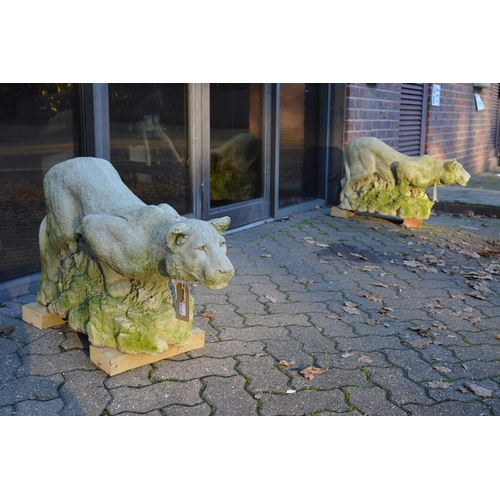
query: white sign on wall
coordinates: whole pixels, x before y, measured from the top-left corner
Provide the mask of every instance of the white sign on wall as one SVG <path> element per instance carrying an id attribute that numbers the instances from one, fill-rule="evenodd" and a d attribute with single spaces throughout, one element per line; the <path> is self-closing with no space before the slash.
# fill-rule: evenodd
<path id="1" fill-rule="evenodd" d="M 433 84 L 432 89 L 431 102 L 432 106 L 439 106 L 440 104 L 440 94 L 441 86 L 437 84 Z"/>

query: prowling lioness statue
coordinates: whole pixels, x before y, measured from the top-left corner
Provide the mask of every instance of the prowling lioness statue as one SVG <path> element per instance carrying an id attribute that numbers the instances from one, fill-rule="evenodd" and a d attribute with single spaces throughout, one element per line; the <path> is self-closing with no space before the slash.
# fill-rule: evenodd
<path id="1" fill-rule="evenodd" d="M 189 317 L 178 319 L 179 299 L 176 292 L 176 280 L 200 283 L 211 289 L 218 289 L 226 286 L 234 274 L 234 269 L 226 254 L 224 234 L 230 224 L 229 216 L 207 222 L 182 217 L 169 205 L 148 206 L 127 188 L 109 161 L 96 158 L 76 158 L 56 165 L 46 174 L 43 185 L 47 214 L 41 224 L 39 237 L 42 269 L 37 299 L 52 312 L 68 319 L 69 325 L 76 330 L 89 335 L 89 341 L 96 346 L 115 347 L 126 353 L 160 354 L 171 344 L 186 345 L 192 334 L 193 300 L 189 297 L 184 307 Z"/>
<path id="2" fill-rule="evenodd" d="M 342 180 L 339 209 L 367 212 L 375 212 L 385 215 L 407 218 L 425 219 L 429 217 L 434 201 L 429 198 L 425 189 L 432 186 L 458 184 L 465 186 L 470 178 L 470 174 L 455 160 L 437 160 L 427 155 L 412 157 L 400 153 L 375 137 L 362 137 L 349 142 L 344 153 L 345 176 Z"/>

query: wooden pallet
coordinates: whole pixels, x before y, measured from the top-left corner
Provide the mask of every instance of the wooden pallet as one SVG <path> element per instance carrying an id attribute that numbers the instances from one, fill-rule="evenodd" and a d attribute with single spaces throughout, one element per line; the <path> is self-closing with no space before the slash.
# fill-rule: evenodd
<path id="1" fill-rule="evenodd" d="M 114 348 L 108 347 L 96 347 L 90 344 L 90 358 L 93 363 L 110 376 L 116 375 L 132 369 L 156 362 L 165 359 L 173 357 L 179 354 L 202 348 L 205 344 L 205 332 L 198 328 L 193 327 L 192 332 L 192 337 L 188 345 L 182 346 L 176 346 L 172 345 L 165 351 L 159 355 L 139 354 L 129 354 L 123 353 Z"/>
<path id="2" fill-rule="evenodd" d="M 22 320 L 27 323 L 39 329 L 43 329 L 61 325 L 66 323 L 66 321 L 56 314 L 48 312 L 47 307 L 38 302 L 34 302 L 22 306 Z"/>

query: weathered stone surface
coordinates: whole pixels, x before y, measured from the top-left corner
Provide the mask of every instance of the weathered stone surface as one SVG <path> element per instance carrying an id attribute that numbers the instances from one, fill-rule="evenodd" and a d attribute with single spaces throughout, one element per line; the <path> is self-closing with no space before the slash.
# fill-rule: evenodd
<path id="1" fill-rule="evenodd" d="M 345 210 L 375 213 L 407 219 L 428 219 L 434 203 L 426 193 L 426 188 L 433 185 L 455 184 L 466 185 L 470 176 L 456 160 L 436 160 L 427 155 L 419 157 L 409 157 L 398 152 L 374 137 L 362 137 L 349 142 L 344 153 L 345 176 L 342 182 L 339 208 Z"/>
<path id="2" fill-rule="evenodd" d="M 95 158 L 76 158 L 54 166 L 44 177 L 44 193 L 48 213 L 40 227 L 40 246 L 42 269 L 38 299 L 51 312 L 68 319 L 68 324 L 77 331 L 87 333 L 93 346 L 114 347 L 125 353 L 159 354 L 171 345 L 186 345 L 191 339 L 194 301 L 186 296 L 187 284 L 180 290 L 176 281 L 197 281 L 211 289 L 219 289 L 227 285 L 235 270 L 226 255 L 224 234 L 231 221 L 227 216 L 208 222 L 182 217 L 169 205 L 147 206 L 124 185 L 115 169 L 106 160 Z"/>

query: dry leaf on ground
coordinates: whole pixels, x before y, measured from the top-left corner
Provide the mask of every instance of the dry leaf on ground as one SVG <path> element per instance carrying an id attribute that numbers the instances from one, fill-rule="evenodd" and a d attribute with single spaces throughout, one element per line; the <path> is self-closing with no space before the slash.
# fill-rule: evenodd
<path id="1" fill-rule="evenodd" d="M 365 355 L 362 355 L 358 358 L 358 362 L 365 363 L 369 364 L 373 362 L 373 361 L 370 357 Z"/>
<path id="2" fill-rule="evenodd" d="M 430 327 L 426 328 L 420 328 L 408 327 L 407 330 L 416 332 L 423 337 L 429 337 L 429 332 L 431 329 Z"/>
<path id="3" fill-rule="evenodd" d="M 294 280 L 295 282 L 306 285 L 314 283 L 314 281 L 310 279 L 297 279 L 299 280 Z"/>
<path id="4" fill-rule="evenodd" d="M 432 389 L 445 389 L 449 388 L 452 384 L 447 382 L 437 381 L 433 381 L 435 382 L 428 382 L 427 385 Z"/>
<path id="5" fill-rule="evenodd" d="M 421 349 L 427 348 L 428 347 L 430 343 L 429 341 L 421 340 L 417 340 L 415 341 L 408 341 L 406 342 L 412 346 L 410 347 Z"/>
<path id="6" fill-rule="evenodd" d="M 374 319 L 368 319 L 366 322 L 367 324 L 371 326 L 375 326 L 379 324 L 378 320 Z"/>
<path id="7" fill-rule="evenodd" d="M 447 373 L 451 372 L 451 369 L 448 368 L 443 366 L 437 365 L 433 365 L 433 368 L 442 373 Z"/>
<path id="8" fill-rule="evenodd" d="M 471 391 L 476 395 L 482 397 L 491 397 L 492 395 L 492 391 L 476 384 L 469 383 L 465 383 L 464 386 Z"/>
<path id="9" fill-rule="evenodd" d="M 8 336 L 14 329 L 14 327 L 12 326 L 7 326 L 5 327 L 0 327 L 0 334 Z"/>
<path id="10" fill-rule="evenodd" d="M 217 314 L 208 312 L 205 312 L 200 314 L 200 316 L 204 318 L 213 318 L 217 317 Z"/>
<path id="11" fill-rule="evenodd" d="M 299 374 L 305 378 L 309 380 L 313 380 L 316 375 L 320 375 L 325 373 L 328 369 L 329 368 L 323 369 L 312 366 L 309 366 L 301 370 L 299 370 Z"/>
<path id="12" fill-rule="evenodd" d="M 380 297 L 374 295 L 366 294 L 358 294 L 359 297 L 367 298 L 369 300 L 376 302 L 383 302 L 383 299 Z"/>
<path id="13" fill-rule="evenodd" d="M 350 253 L 350 255 L 351 255 L 362 260 L 366 261 L 369 260 L 365 257 L 359 254 L 355 253 Z"/>

